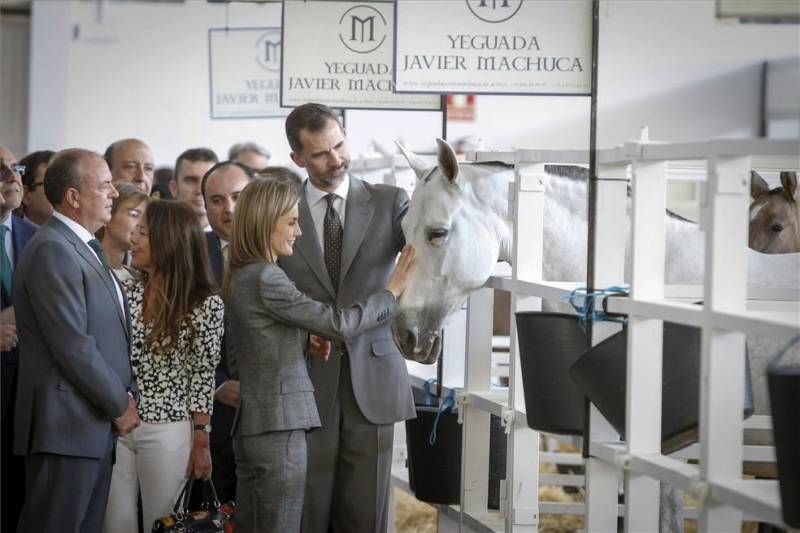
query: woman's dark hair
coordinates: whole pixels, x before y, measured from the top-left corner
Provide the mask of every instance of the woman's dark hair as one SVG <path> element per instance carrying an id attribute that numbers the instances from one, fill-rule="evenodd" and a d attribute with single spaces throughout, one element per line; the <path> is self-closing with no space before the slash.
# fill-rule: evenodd
<path id="1" fill-rule="evenodd" d="M 148 205 L 145 215 L 148 227 L 151 259 L 155 267 L 155 300 L 151 301 L 152 309 L 143 309 L 144 315 L 148 317 L 152 328 L 147 337 L 148 344 L 158 349 L 174 346 L 183 327 L 193 330 L 195 325 L 186 320 L 191 311 L 204 299 L 215 292 L 212 281 L 205 234 L 194 211 L 186 203 L 170 200 L 153 200 Z"/>

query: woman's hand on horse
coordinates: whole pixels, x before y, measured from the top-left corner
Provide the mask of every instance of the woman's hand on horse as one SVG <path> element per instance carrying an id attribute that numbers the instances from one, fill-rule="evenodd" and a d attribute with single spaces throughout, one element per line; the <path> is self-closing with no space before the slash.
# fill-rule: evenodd
<path id="1" fill-rule="evenodd" d="M 415 252 L 414 248 L 410 244 L 406 244 L 403 249 L 398 260 L 394 271 L 386 287 L 396 298 L 399 298 L 405 289 L 416 266 Z"/>

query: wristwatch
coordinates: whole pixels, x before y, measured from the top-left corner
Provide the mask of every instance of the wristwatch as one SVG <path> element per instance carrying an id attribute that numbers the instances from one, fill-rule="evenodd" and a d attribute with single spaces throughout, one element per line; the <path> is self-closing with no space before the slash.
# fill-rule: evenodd
<path id="1" fill-rule="evenodd" d="M 208 434 L 212 433 L 212 426 L 209 424 L 194 424 L 192 429 L 202 431 Z"/>

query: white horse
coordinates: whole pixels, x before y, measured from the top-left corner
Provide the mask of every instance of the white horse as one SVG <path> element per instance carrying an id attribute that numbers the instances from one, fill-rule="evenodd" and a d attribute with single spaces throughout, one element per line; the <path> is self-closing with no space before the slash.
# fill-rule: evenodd
<path id="1" fill-rule="evenodd" d="M 437 138 L 438 156 L 436 165 L 399 146 L 417 177 L 409 210 L 402 224 L 406 240 L 416 248 L 418 266 L 400 302 L 402 313 L 394 320 L 393 331 L 396 343 L 406 359 L 428 364 L 435 363 L 441 348 L 440 331 L 447 318 L 459 309 L 470 292 L 482 286 L 491 275 L 498 261 L 511 261 L 512 234 L 508 211 L 508 183 L 513 180 L 513 169 L 500 163 L 458 163 L 453 148 L 445 141 Z M 548 165 L 545 169 L 550 175 L 546 182 L 544 213 L 544 252 L 543 277 L 549 281 L 585 281 L 587 220 L 586 197 L 587 169 L 573 166 Z M 669 284 L 697 285 L 703 283 L 704 257 L 704 235 L 696 224 L 668 212 L 666 222 L 666 251 L 665 282 Z M 770 256 L 749 250 L 748 286 L 798 288 L 800 254 Z M 626 246 L 626 280 L 630 272 L 630 246 Z"/>

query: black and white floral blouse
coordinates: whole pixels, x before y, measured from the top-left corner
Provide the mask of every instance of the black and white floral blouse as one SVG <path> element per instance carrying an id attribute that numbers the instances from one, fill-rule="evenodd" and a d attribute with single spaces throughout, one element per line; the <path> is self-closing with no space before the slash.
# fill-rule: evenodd
<path id="1" fill-rule="evenodd" d="M 148 348 L 145 337 L 152 329 L 143 323 L 142 314 L 145 286 L 142 280 L 131 279 L 124 282 L 131 314 L 131 363 L 140 394 L 140 400 L 136 410 L 143 422 L 154 423 L 178 422 L 190 419 L 192 411 L 211 414 L 213 405 L 215 370 L 220 358 L 221 339 L 223 332 L 224 307 L 221 297 L 214 295 L 207 297 L 193 309 L 186 321 L 192 324 L 194 333 L 185 325 L 181 328 L 178 341 L 171 350 L 155 353 Z"/>

